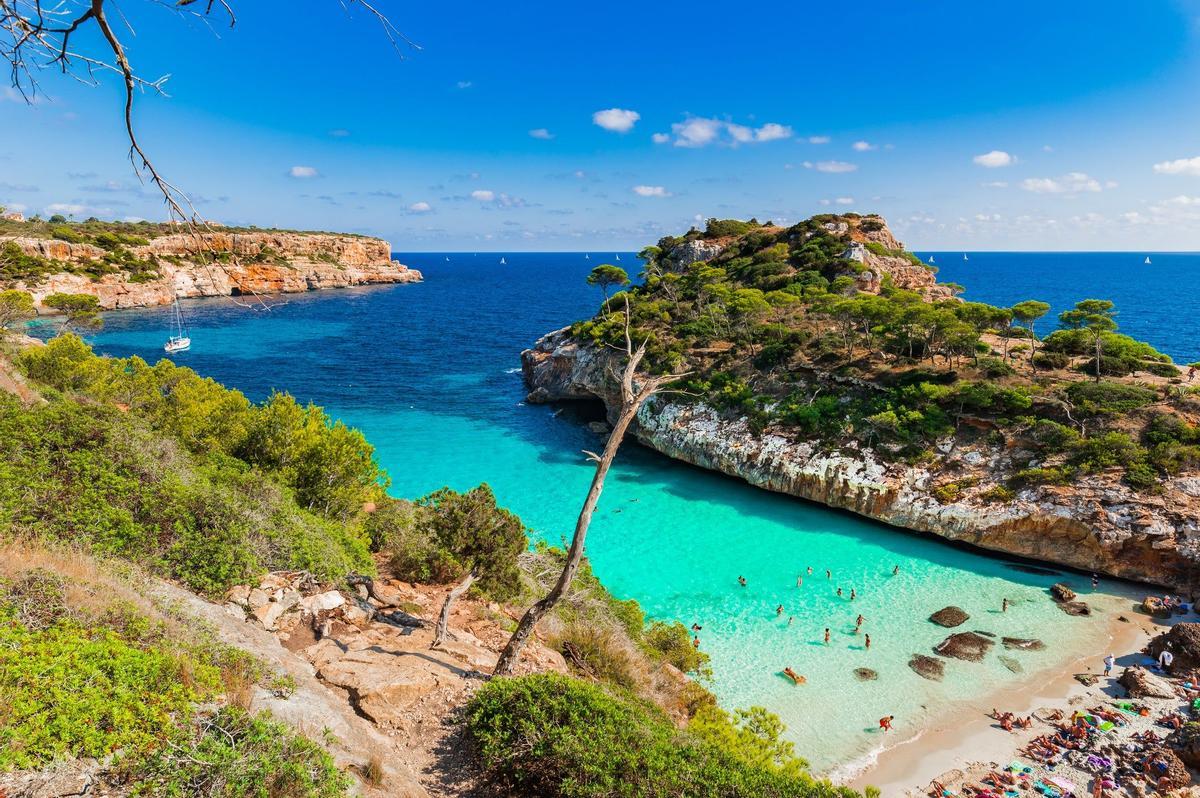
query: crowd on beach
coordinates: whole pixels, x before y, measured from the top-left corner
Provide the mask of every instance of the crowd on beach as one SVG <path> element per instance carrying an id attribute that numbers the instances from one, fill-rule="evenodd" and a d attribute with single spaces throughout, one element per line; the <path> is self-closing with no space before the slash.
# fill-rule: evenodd
<path id="1" fill-rule="evenodd" d="M 1199 764 L 1200 736 L 1192 743 L 1193 727 L 1184 728 L 1200 716 L 1200 668 L 1178 669 L 1169 636 L 1156 645 L 1143 650 L 1146 659 L 1125 669 L 1119 680 L 1113 672 L 1116 656 L 1109 654 L 1103 659 L 1104 677 L 1098 680 L 1084 673 L 1075 677 L 1091 687 L 1066 710 L 1044 708 L 1023 716 L 993 709 L 990 715 L 1001 729 L 1019 736 L 1014 758 L 1006 766 L 996 762 L 975 764 L 932 781 L 923 793 L 931 798 L 1018 798 L 1037 794 L 1046 798 L 1115 798 L 1177 793 L 1194 782 L 1188 766 Z M 1187 603 L 1167 597 L 1176 614 L 1182 614 Z"/>

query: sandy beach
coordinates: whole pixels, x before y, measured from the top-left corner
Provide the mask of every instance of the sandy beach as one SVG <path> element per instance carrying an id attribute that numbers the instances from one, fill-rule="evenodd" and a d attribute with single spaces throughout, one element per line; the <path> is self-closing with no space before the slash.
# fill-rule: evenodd
<path id="1" fill-rule="evenodd" d="M 1053 729 L 1045 722 L 1036 720 L 1032 729 L 1006 732 L 990 714 L 993 708 L 1020 716 L 1045 717 L 1056 708 L 1068 716 L 1076 710 L 1101 705 L 1110 706 L 1114 698 L 1126 694 L 1116 680 L 1125 668 L 1147 662 L 1142 650 L 1152 637 L 1166 630 L 1177 620 L 1164 621 L 1131 610 L 1111 615 L 1106 628 L 1108 643 L 1093 656 L 1081 657 L 1053 670 L 1036 673 L 1017 685 L 984 696 L 887 747 L 865 768 L 833 780 L 860 789 L 869 785 L 878 787 L 885 798 L 927 795 L 932 781 L 937 779 L 950 788 L 950 782 L 973 778 L 976 773 L 999 769 L 1015 759 L 1024 761 L 1017 751 L 1031 739 Z M 1181 700 L 1155 701 L 1153 717 L 1183 705 Z M 1103 656 L 1110 651 L 1118 658 L 1111 677 L 1102 678 Z M 1087 687 L 1074 676 L 1089 673 L 1098 677 L 1097 683 Z M 1126 726 L 1125 733 L 1137 730 Z"/>

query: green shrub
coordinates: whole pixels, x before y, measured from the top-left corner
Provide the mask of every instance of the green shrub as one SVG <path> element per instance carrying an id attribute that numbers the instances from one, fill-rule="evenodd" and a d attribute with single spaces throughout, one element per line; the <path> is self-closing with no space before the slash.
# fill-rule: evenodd
<path id="1" fill-rule="evenodd" d="M 1083 381 L 1073 383 L 1067 387 L 1066 392 L 1069 398 L 1083 414 L 1094 416 L 1124 414 L 1151 403 L 1157 399 L 1157 393 L 1153 390 L 1143 386 L 1104 381 L 1100 382 Z"/>
<path id="2" fill-rule="evenodd" d="M 58 621 L 42 629 L 30 629 L 15 620 L 12 606 L 0 608 L 0 769 L 37 768 L 63 757 L 102 758 L 120 749 L 127 757 L 149 751 L 172 736 L 176 723 L 190 719 L 193 701 L 214 693 L 218 683 L 215 668 L 185 661 L 170 653 L 152 647 L 142 651 L 108 629 L 88 629 L 69 621 Z"/>
<path id="3" fill-rule="evenodd" d="M 1016 499 L 1016 493 L 1010 488 L 1000 485 L 995 485 L 981 492 L 978 497 L 981 501 L 989 503 L 1008 503 Z"/>
<path id="4" fill-rule="evenodd" d="M 997 378 L 1009 376 L 1015 373 L 1015 369 L 1005 361 L 995 357 L 985 357 L 979 359 L 977 367 L 989 378 Z"/>
<path id="5" fill-rule="evenodd" d="M 349 776 L 339 770 L 332 758 L 321 746 L 273 720 L 265 713 L 255 717 L 236 707 L 226 707 L 201 723 L 183 744 L 178 743 L 131 765 L 132 774 L 138 782 L 134 794 L 163 796 L 173 798 L 342 798 L 353 784 Z"/>
<path id="6" fill-rule="evenodd" d="M 1040 351 L 1033 355 L 1033 362 L 1036 367 L 1047 370 L 1054 370 L 1067 368 L 1070 364 L 1072 359 L 1070 355 L 1062 352 L 1046 351 Z"/>
<path id="7" fill-rule="evenodd" d="M 694 646 L 690 635 L 686 627 L 678 621 L 667 623 L 660 621 L 654 621 L 647 626 L 642 637 L 643 646 L 656 658 L 662 659 L 684 672 L 704 675 L 708 673 L 709 656 Z"/>
<path id="8" fill-rule="evenodd" d="M 484 781 L 493 788 L 515 796 L 627 797 L 747 798 L 797 796 L 855 796 L 852 791 L 817 782 L 789 764 L 769 766 L 737 757 L 744 749 L 762 751 L 751 744 L 727 751 L 705 740 L 716 735 L 704 729 L 699 735 L 679 731 L 657 710 L 629 699 L 615 697 L 599 687 L 555 674 L 541 674 L 525 677 L 493 680 L 484 686 L 469 703 L 466 713 L 467 734 L 477 747 Z M 741 727 L 752 737 L 772 732 L 756 719 Z M 767 748 L 780 755 L 787 754 L 767 740 Z"/>

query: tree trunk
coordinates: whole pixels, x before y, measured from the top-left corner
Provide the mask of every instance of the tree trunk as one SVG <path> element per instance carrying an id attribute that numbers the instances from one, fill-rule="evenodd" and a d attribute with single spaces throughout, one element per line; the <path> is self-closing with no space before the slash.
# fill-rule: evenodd
<path id="1" fill-rule="evenodd" d="M 625 434 L 642 403 L 638 402 L 624 407 L 610 435 L 593 477 L 590 488 L 578 518 L 565 565 L 555 585 L 547 595 L 530 607 L 523 617 L 501 655 L 494 670 L 494 675 L 501 676 L 511 673 L 528 638 L 537 624 L 564 596 L 581 562 L 588 528 L 603 488 L 605 479 Z"/>
<path id="2" fill-rule="evenodd" d="M 1096 361 L 1095 370 L 1095 382 L 1099 382 L 1101 378 L 1102 339 L 1098 334 L 1095 340 L 1095 357 Z"/>
<path id="3" fill-rule="evenodd" d="M 441 647 L 448 633 L 448 624 L 453 602 L 466 592 L 478 578 L 474 571 L 470 571 L 465 578 L 451 589 L 444 602 L 440 613 L 435 636 L 429 648 L 436 649 Z"/>
<path id="4" fill-rule="evenodd" d="M 1031 370 L 1036 370 L 1034 362 L 1034 358 L 1036 351 L 1036 345 L 1038 340 L 1035 331 L 1033 322 L 1030 322 L 1028 327 L 1030 334 L 1030 356 L 1029 361 Z"/>
<path id="5" fill-rule="evenodd" d="M 636 391 L 633 382 L 638 366 L 645 354 L 646 344 L 641 344 L 635 352 L 632 347 L 629 324 L 629 305 L 626 299 L 626 351 L 628 359 L 621 378 L 622 408 L 601 456 L 592 455 L 597 465 L 587 496 L 579 514 L 563 570 L 551 591 L 527 610 L 500 656 L 493 673 L 494 677 L 509 675 L 518 661 L 522 650 L 537 624 L 565 595 L 583 557 L 587 533 L 608 473 L 626 433 L 641 406 L 665 384 L 686 375 L 680 374 L 646 377 Z"/>

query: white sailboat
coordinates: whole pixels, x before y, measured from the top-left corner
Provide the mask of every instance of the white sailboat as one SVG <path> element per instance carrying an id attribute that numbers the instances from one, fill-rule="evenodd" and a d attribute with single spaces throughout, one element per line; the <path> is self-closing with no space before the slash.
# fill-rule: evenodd
<path id="1" fill-rule="evenodd" d="M 931 255 L 928 262 L 931 264 L 935 264 L 935 256 Z"/>
<path id="2" fill-rule="evenodd" d="M 616 261 L 620 261 L 620 257 L 619 254 L 615 254 L 615 259 Z"/>
<path id="3" fill-rule="evenodd" d="M 585 260 L 590 260 L 590 255 L 586 253 L 585 254 Z"/>
<path id="4" fill-rule="evenodd" d="M 1144 260 L 1144 264 L 1149 265 L 1151 264 L 1151 259 L 1148 255 Z"/>
<path id="5" fill-rule="evenodd" d="M 503 256 L 500 260 L 500 265 L 506 265 L 506 260 Z"/>
<path id="6" fill-rule="evenodd" d="M 965 252 L 964 254 L 963 252 L 963 261 L 968 261 L 968 257 Z"/>
<path id="7" fill-rule="evenodd" d="M 191 341 L 185 326 L 177 294 L 174 296 L 173 310 L 174 334 L 170 336 L 163 349 L 169 353 L 181 352 L 190 349 Z"/>

